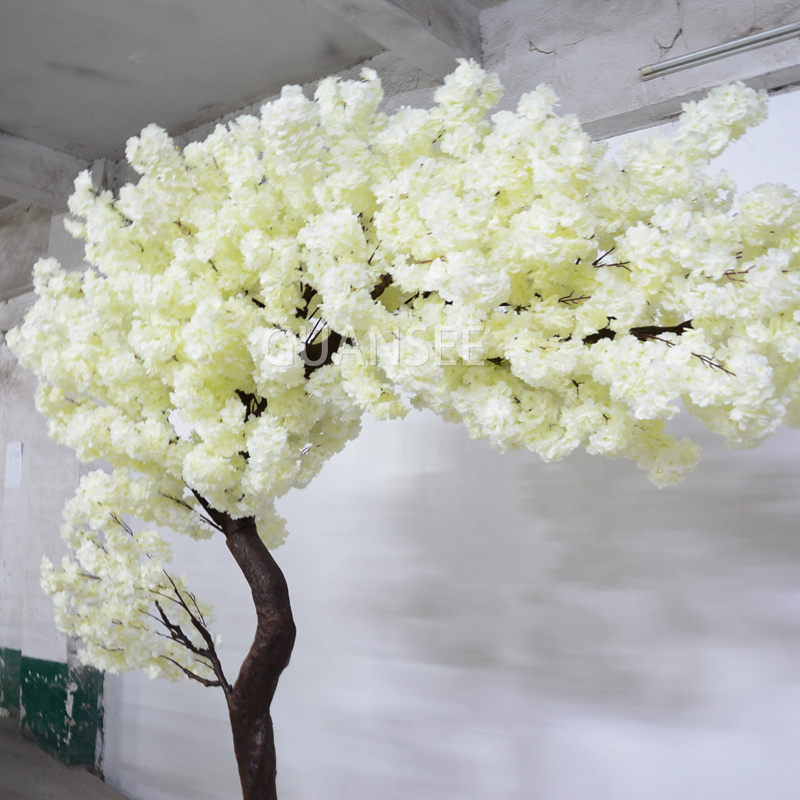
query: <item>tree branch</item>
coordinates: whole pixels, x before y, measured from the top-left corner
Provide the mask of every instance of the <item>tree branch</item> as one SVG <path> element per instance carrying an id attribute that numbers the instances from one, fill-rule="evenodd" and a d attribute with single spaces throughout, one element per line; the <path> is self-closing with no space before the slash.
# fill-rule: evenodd
<path id="1" fill-rule="evenodd" d="M 228 695 L 231 688 L 224 674 L 221 662 L 218 656 L 213 638 L 207 627 L 204 617 L 193 594 L 189 591 L 188 594 L 197 612 L 197 616 L 193 613 L 173 579 L 165 570 L 164 573 L 172 586 L 179 604 L 188 615 L 193 626 L 198 632 L 206 644 L 206 649 L 194 649 L 194 645 L 188 649 L 207 659 L 220 682 L 219 684 Z M 156 603 L 160 613 L 164 615 L 163 611 Z M 187 635 L 181 630 L 181 634 L 188 639 Z"/>
<path id="2" fill-rule="evenodd" d="M 172 663 L 180 669 L 190 678 L 198 682 L 207 687 L 217 687 L 222 685 L 219 680 L 214 681 L 203 678 L 197 675 L 174 659 L 168 656 L 163 655 L 160 657 Z"/>
<path id="3" fill-rule="evenodd" d="M 383 293 L 393 282 L 393 278 L 391 274 L 385 272 L 380 278 L 377 284 L 373 288 L 370 293 L 371 300 L 377 300 Z"/>
<path id="4" fill-rule="evenodd" d="M 301 310 L 299 307 L 295 313 L 298 318 L 304 319 L 308 319 L 309 308 L 311 301 L 317 293 L 316 289 L 312 286 L 308 284 L 302 284 L 302 295 L 301 299 L 305 305 Z"/>
<path id="5" fill-rule="evenodd" d="M 276 767 L 273 731 L 270 708 L 280 675 L 288 664 L 295 639 L 295 627 L 292 615 L 287 585 L 283 574 L 259 536 L 254 519 L 250 517 L 234 520 L 226 516 L 224 527 L 228 546 L 250 587 L 257 614 L 257 625 L 252 645 L 242 664 L 238 677 L 227 699 L 236 755 L 244 796 L 253 800 L 274 800 Z"/>
<path id="6" fill-rule="evenodd" d="M 267 399 L 259 397 L 257 395 L 248 393 L 237 389 L 235 393 L 244 406 L 247 408 L 247 416 L 260 416 L 266 409 L 268 405 Z"/>
<path id="7" fill-rule="evenodd" d="M 224 523 L 228 516 L 217 511 L 208 501 L 193 488 L 189 487 L 190 490 L 200 504 L 203 509 L 217 526 L 220 531 L 224 531 Z"/>
<path id="8" fill-rule="evenodd" d="M 639 340 L 642 341 L 654 339 L 664 333 L 674 333 L 679 335 L 688 329 L 692 329 L 692 320 L 688 320 L 675 326 L 646 326 L 631 328 L 628 332 Z M 593 344 L 603 339 L 615 339 L 617 332 L 608 327 L 606 327 L 598 331 L 583 338 L 584 344 Z"/>
<path id="9" fill-rule="evenodd" d="M 307 379 L 317 370 L 333 362 L 333 357 L 338 351 L 342 344 L 351 342 L 340 334 L 332 330 L 328 337 L 322 341 L 307 342 L 300 356 L 304 363 L 304 374 Z"/>
<path id="10" fill-rule="evenodd" d="M 202 514 L 194 507 L 185 501 L 181 499 L 176 498 L 169 494 L 161 493 L 161 496 L 176 503 L 178 505 L 194 514 L 205 523 L 221 531 L 221 527 L 212 520 Z M 197 498 L 196 493 L 195 496 Z"/>

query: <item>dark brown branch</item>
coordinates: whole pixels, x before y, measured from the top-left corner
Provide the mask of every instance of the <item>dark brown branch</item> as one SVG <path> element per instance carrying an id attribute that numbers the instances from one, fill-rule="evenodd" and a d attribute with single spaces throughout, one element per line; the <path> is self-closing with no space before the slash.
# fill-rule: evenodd
<path id="1" fill-rule="evenodd" d="M 221 527 L 212 520 L 202 514 L 194 507 L 184 500 L 176 498 L 169 494 L 161 493 L 161 496 L 172 501 L 178 505 L 196 515 L 206 524 L 220 531 L 221 531 Z"/>
<path id="2" fill-rule="evenodd" d="M 617 248 L 613 247 L 604 252 L 592 262 L 592 266 L 597 269 L 603 267 L 616 267 L 623 268 L 630 272 L 628 265 L 630 262 L 626 261 L 610 262 L 606 262 L 603 260 Z"/>
<path id="3" fill-rule="evenodd" d="M 120 518 L 116 514 L 112 514 L 111 519 L 123 529 L 129 536 L 134 536 L 133 531 L 129 525 L 128 525 Z"/>
<path id="4" fill-rule="evenodd" d="M 333 357 L 338 351 L 342 344 L 352 344 L 351 340 L 332 330 L 326 339 L 306 343 L 300 356 L 304 363 L 304 371 L 306 379 L 315 371 L 333 362 Z"/>
<path id="5" fill-rule="evenodd" d="M 189 616 L 192 624 L 206 643 L 206 649 L 202 649 L 197 652 L 209 660 L 226 693 L 231 689 L 225 677 L 221 663 L 217 655 L 214 641 L 207 627 L 204 616 L 200 610 L 195 598 L 191 592 L 187 592 L 197 612 L 197 616 L 192 612 L 171 576 L 165 571 L 164 573 L 170 582 L 181 606 Z"/>
<path id="6" fill-rule="evenodd" d="M 314 287 L 308 284 L 301 284 L 302 292 L 301 300 L 304 304 L 303 308 L 298 308 L 295 313 L 298 318 L 304 319 L 308 319 L 309 307 L 311 302 L 318 292 Z"/>
<path id="7" fill-rule="evenodd" d="M 710 357 L 700 354 L 692 352 L 692 356 L 699 359 L 704 364 L 714 369 L 717 369 L 731 376 L 735 376 L 735 373 L 718 363 L 713 361 Z"/>
<path id="8" fill-rule="evenodd" d="M 258 308 L 263 309 L 267 306 L 259 300 L 251 295 L 248 290 L 243 290 L 243 295 L 251 300 Z"/>
<path id="9" fill-rule="evenodd" d="M 558 302 L 567 305 L 574 304 L 590 299 L 590 295 L 574 296 L 574 290 L 569 293 L 571 294 L 559 298 Z"/>
<path id="10" fill-rule="evenodd" d="M 670 333 L 681 335 L 685 330 L 692 329 L 692 320 L 687 320 L 682 323 L 672 326 L 644 326 L 631 328 L 628 332 L 640 341 L 657 341 L 672 347 L 673 342 L 659 338 L 661 334 Z M 614 339 L 618 333 L 606 327 L 583 338 L 583 342 L 588 345 L 593 344 L 603 339 Z M 699 359 L 703 363 L 712 368 L 717 369 L 731 376 L 735 376 L 735 373 L 707 356 L 693 352 L 692 356 Z"/>
<path id="11" fill-rule="evenodd" d="M 393 279 L 392 275 L 385 273 L 380 278 L 377 284 L 373 288 L 370 293 L 371 300 L 377 300 L 392 283 Z"/>
<path id="12" fill-rule="evenodd" d="M 261 398 L 254 394 L 248 393 L 237 389 L 235 393 L 244 406 L 247 408 L 247 416 L 259 416 L 265 411 L 268 406 L 268 402 L 266 398 Z"/>
<path id="13" fill-rule="evenodd" d="M 739 270 L 735 269 L 726 270 L 723 274 L 724 277 L 737 282 L 745 282 L 745 277 L 756 265 L 752 265 L 746 269 Z M 740 251 L 736 256 L 737 260 L 742 258 L 742 254 Z"/>
<path id="14" fill-rule="evenodd" d="M 161 657 L 172 663 L 180 669 L 190 678 L 198 682 L 207 687 L 219 687 L 223 685 L 217 680 L 214 681 L 202 678 L 181 664 L 171 657 L 162 655 Z"/>
<path id="15" fill-rule="evenodd" d="M 595 265 L 595 268 L 607 267 L 612 268 L 610 267 L 622 268 L 630 272 L 629 262 L 620 262 L 600 263 Z"/>
<path id="16" fill-rule="evenodd" d="M 629 333 L 641 341 L 654 338 L 665 333 L 673 333 L 679 335 L 688 329 L 692 329 L 692 320 L 688 320 L 675 326 L 644 326 L 630 329 Z"/>
<path id="17" fill-rule="evenodd" d="M 152 617 L 161 622 L 167 630 L 171 639 L 194 654 L 200 656 L 204 655 L 204 651 L 197 647 L 179 625 L 172 622 L 166 614 L 159 602 L 155 600 L 154 604 L 159 613 L 160 618 Z"/>
<path id="18" fill-rule="evenodd" d="M 675 326 L 644 326 L 632 328 L 627 332 L 641 341 L 651 340 L 665 333 L 674 333 L 679 335 L 688 329 L 692 329 L 692 320 L 688 320 Z M 603 339 L 615 339 L 617 332 L 608 327 L 606 327 L 598 331 L 583 338 L 584 344 L 593 344 Z"/>
<path id="19" fill-rule="evenodd" d="M 226 536 L 226 543 L 250 587 L 256 611 L 257 625 L 252 645 L 232 686 L 225 680 L 213 642 L 195 598 L 187 591 L 188 601 L 169 574 L 165 572 L 176 596 L 163 595 L 183 609 L 206 643 L 206 649 L 196 646 L 181 627 L 170 620 L 159 601 L 154 602 L 161 619 L 153 617 L 163 624 L 172 639 L 203 660 L 216 675 L 217 681 L 202 678 L 174 660 L 164 655 L 189 677 L 207 686 L 220 686 L 225 692 L 244 800 L 277 800 L 275 783 L 276 765 L 273 728 L 270 709 L 279 677 L 289 662 L 296 634 L 286 581 L 283 574 L 259 536 L 254 517 L 233 520 L 227 513 L 216 510 L 200 493 L 191 490 L 203 509 Z"/>
<path id="20" fill-rule="evenodd" d="M 178 505 L 196 514 L 196 510 L 188 503 L 184 500 L 162 492 L 161 496 L 174 502 Z"/>
<path id="21" fill-rule="evenodd" d="M 210 636 L 204 626 L 205 622 L 201 613 L 199 613 L 200 621 L 195 617 L 186 602 L 172 577 L 165 570 L 164 573 L 171 585 L 175 594 L 177 604 L 183 608 L 189 616 L 194 626 L 203 634 L 205 638 Z M 193 595 L 187 592 L 192 599 L 196 609 L 197 605 Z"/>
<path id="22" fill-rule="evenodd" d="M 194 608 L 198 618 L 203 625 L 204 626 L 208 626 L 204 615 L 198 603 L 195 595 L 191 592 L 187 590 L 186 594 L 190 600 Z"/>
<path id="23" fill-rule="evenodd" d="M 194 615 L 171 577 L 165 572 L 166 576 L 172 585 L 175 593 L 175 598 L 162 595 L 184 609 L 189 616 L 192 624 L 206 643 L 206 648 L 196 646 L 180 625 L 171 621 L 159 602 L 155 600 L 154 604 L 159 613 L 160 619 L 149 615 L 158 621 L 168 630 L 169 638 L 182 646 L 197 656 L 207 660 L 209 668 L 213 671 L 217 678 L 218 682 L 210 685 L 221 686 L 227 696 L 231 692 L 231 687 L 226 678 L 212 637 L 205 624 L 205 620 L 193 596 L 189 592 L 199 616 Z"/>
<path id="24" fill-rule="evenodd" d="M 227 516 L 219 512 L 210 505 L 207 500 L 194 489 L 189 487 L 192 493 L 198 501 L 203 509 L 208 515 L 211 520 L 217 525 L 220 531 L 224 531 L 224 523 L 227 518 Z"/>
<path id="25" fill-rule="evenodd" d="M 588 335 L 583 338 L 583 343 L 589 345 L 594 344 L 603 339 L 614 339 L 617 333 L 610 328 L 606 327 L 593 334 Z"/>

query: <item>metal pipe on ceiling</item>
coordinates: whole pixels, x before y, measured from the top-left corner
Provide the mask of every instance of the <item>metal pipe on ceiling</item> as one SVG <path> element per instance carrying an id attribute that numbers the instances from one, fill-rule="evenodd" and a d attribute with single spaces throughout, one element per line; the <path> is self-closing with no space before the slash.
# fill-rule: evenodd
<path id="1" fill-rule="evenodd" d="M 641 80 L 648 80 L 700 65 L 732 55 L 758 48 L 789 39 L 800 35 L 800 21 L 745 37 L 723 44 L 701 50 L 661 62 L 641 67 L 639 71 Z"/>

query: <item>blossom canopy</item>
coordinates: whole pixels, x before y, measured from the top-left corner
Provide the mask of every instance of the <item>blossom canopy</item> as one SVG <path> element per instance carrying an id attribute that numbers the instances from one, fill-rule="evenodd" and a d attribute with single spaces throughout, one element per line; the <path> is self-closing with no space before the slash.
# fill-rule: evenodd
<path id="1" fill-rule="evenodd" d="M 522 97 L 515 111 L 492 112 L 502 92 L 497 78 L 464 61 L 436 93 L 434 107 L 382 113 L 380 80 L 368 69 L 359 81 L 323 80 L 313 100 L 289 86 L 257 116 L 242 116 L 180 150 L 164 131 L 152 125 L 128 142 L 127 158 L 141 178 L 112 195 L 81 174 L 70 202 L 70 231 L 86 241 L 87 270 L 70 273 L 48 258 L 34 268 L 38 301 L 8 341 L 22 362 L 41 377 L 36 399 L 55 439 L 75 449 L 81 460 L 110 465 L 87 474 L 65 512 L 64 535 L 74 554 L 59 567 L 45 564 L 45 586 L 56 596 L 59 624 L 84 639 L 85 658 L 106 669 L 142 668 L 171 677 L 208 668 L 191 650 L 157 633 L 164 620 L 209 615 L 180 580 L 166 573 L 170 550 L 158 530 L 161 525 L 197 538 L 214 533 L 209 508 L 237 518 L 253 515 L 268 546 L 282 542 L 285 527 L 273 503 L 291 488 L 304 486 L 358 431 L 363 412 L 381 419 L 402 416 L 412 406 L 431 410 L 500 448 L 527 448 L 552 461 L 580 447 L 593 454 L 634 459 L 659 486 L 680 479 L 699 457 L 696 443 L 671 436 L 666 425 L 682 405 L 734 447 L 753 447 L 783 423 L 800 423 L 800 221 L 798 196 L 785 186 L 761 186 L 737 199 L 730 176 L 705 171 L 710 161 L 766 113 L 766 98 L 738 83 L 685 106 L 677 133 L 627 141 L 614 159 L 582 130 L 576 118 L 554 114 L 554 92 L 542 86 Z"/>

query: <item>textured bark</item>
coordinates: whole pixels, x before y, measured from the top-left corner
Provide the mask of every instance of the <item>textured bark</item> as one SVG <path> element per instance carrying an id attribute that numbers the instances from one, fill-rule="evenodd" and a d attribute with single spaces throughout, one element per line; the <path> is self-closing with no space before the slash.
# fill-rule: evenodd
<path id="1" fill-rule="evenodd" d="M 236 682 L 226 692 L 235 751 L 244 800 L 276 800 L 276 760 L 273 730 L 270 708 L 280 675 L 288 664 L 295 639 L 295 629 L 286 581 L 282 572 L 259 537 L 252 517 L 235 521 L 225 517 L 223 527 L 229 548 L 250 586 L 257 614 L 257 627 L 251 648 L 243 662 Z"/>

